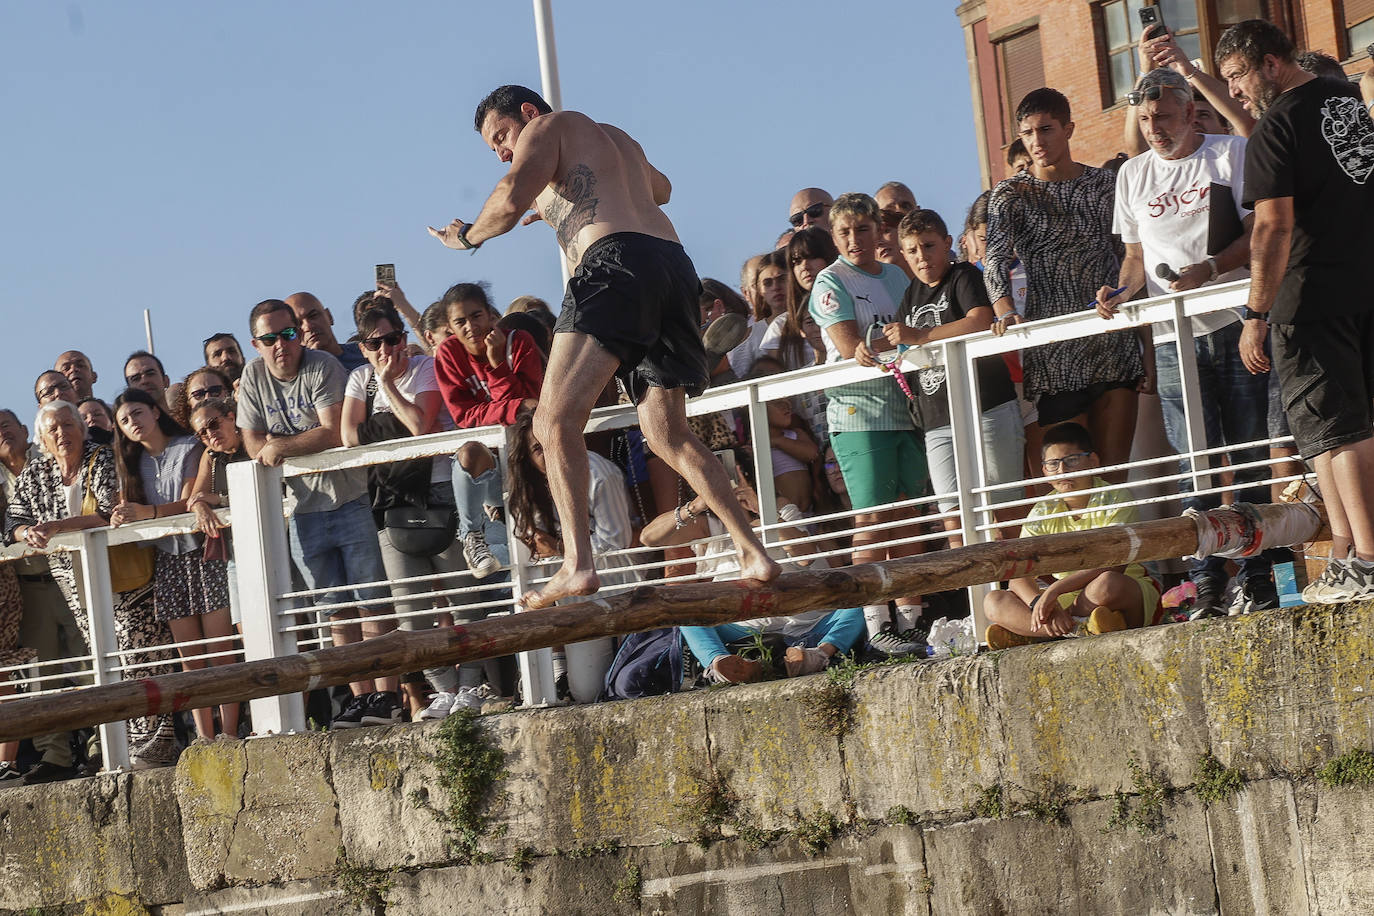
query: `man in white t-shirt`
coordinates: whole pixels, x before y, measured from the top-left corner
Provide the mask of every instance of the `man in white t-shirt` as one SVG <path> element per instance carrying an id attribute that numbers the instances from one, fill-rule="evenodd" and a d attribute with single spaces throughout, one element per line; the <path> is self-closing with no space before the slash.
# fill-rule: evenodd
<path id="1" fill-rule="evenodd" d="M 1099 312 L 1108 319 L 1143 286 L 1150 297 L 1248 277 L 1252 214 L 1241 206 L 1246 140 L 1237 136 L 1198 133 L 1194 127 L 1194 103 L 1188 82 L 1173 70 L 1162 68 L 1148 72 L 1129 96 L 1150 149 L 1122 165 L 1117 178 L 1114 226 L 1127 248 L 1118 283 L 1125 291 L 1113 296 L 1110 287 L 1098 291 Z M 1235 309 L 1192 318 L 1192 330 L 1207 441 L 1193 444 L 1195 450 L 1267 439 L 1268 379 L 1250 374 L 1238 353 L 1242 323 Z M 1179 454 L 1189 450 L 1177 346 L 1171 342 L 1155 349 L 1159 393 L 1167 437 Z M 1243 560 L 1231 613 L 1278 607 L 1270 560 L 1262 556 Z M 1190 612 L 1193 619 L 1219 615 L 1226 578 L 1223 559 L 1190 560 L 1190 576 L 1199 592 Z M 1264 460 L 1268 452 L 1263 446 L 1229 451 L 1232 466 Z M 1235 471 L 1237 483 L 1254 484 L 1269 477 L 1266 466 Z M 1188 498 L 1184 504 L 1208 509 L 1220 504 L 1218 495 Z M 1267 502 L 1267 489 L 1257 486 L 1238 494 L 1244 501 Z M 1206 487 L 1217 486 L 1216 480 L 1203 480 Z"/>

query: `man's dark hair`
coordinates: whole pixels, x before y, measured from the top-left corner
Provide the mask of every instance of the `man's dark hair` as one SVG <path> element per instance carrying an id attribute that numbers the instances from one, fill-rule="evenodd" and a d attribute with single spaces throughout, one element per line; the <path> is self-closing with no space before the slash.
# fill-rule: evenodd
<path id="1" fill-rule="evenodd" d="M 226 339 L 233 341 L 236 347 L 242 355 L 242 348 L 233 334 L 229 332 L 219 332 L 207 338 L 203 341 L 203 358 L 208 359 L 208 347 L 213 343 Z"/>
<path id="2" fill-rule="evenodd" d="M 130 354 L 126 359 L 123 369 L 127 370 L 128 365 L 131 361 L 141 358 L 152 359 L 155 363 L 160 373 L 166 378 L 165 369 L 161 360 L 154 354 L 145 350 L 137 350 Z"/>
<path id="3" fill-rule="evenodd" d="M 1219 66 L 1228 59 L 1239 54 L 1251 68 L 1261 66 L 1265 56 L 1273 55 L 1281 60 L 1292 61 L 1294 57 L 1294 43 L 1278 26 L 1266 20 L 1252 19 L 1235 24 L 1222 33 L 1214 53 L 1214 62 Z"/>
<path id="4" fill-rule="evenodd" d="M 504 85 L 494 90 L 483 99 L 477 107 L 474 119 L 474 129 L 480 133 L 488 114 L 494 111 L 499 116 L 519 117 L 521 106 L 527 102 L 533 104 L 541 114 L 552 113 L 552 108 L 539 94 L 528 88 L 517 85 Z"/>
<path id="5" fill-rule="evenodd" d="M 1029 155 L 1023 140 L 1017 136 L 1008 147 L 1006 151 L 1006 165 L 1009 167 L 1013 166 L 1018 158 Z"/>
<path id="6" fill-rule="evenodd" d="M 1037 114 L 1043 114 L 1058 120 L 1062 126 L 1067 126 L 1072 118 L 1069 102 L 1061 92 L 1051 88 L 1043 87 L 1032 91 L 1022 98 L 1016 109 L 1016 120 L 1018 124 L 1025 119 Z"/>
<path id="7" fill-rule="evenodd" d="M 473 302 L 483 304 L 489 311 L 496 312 L 490 303 L 486 283 L 479 283 L 463 282 L 451 286 L 445 293 L 441 301 L 446 308 L 454 303 Z"/>
<path id="8" fill-rule="evenodd" d="M 88 403 L 93 403 L 97 405 L 106 413 L 112 425 L 114 421 L 113 410 L 108 403 L 99 398 L 93 396 L 79 400 L 77 404 L 78 408 Z"/>
<path id="9" fill-rule="evenodd" d="M 1051 446 L 1058 445 L 1068 445 L 1085 452 L 1095 452 L 1095 447 L 1089 432 L 1085 427 L 1080 424 L 1072 422 L 1065 422 L 1054 426 L 1044 433 L 1042 441 L 1042 457 Z"/>
<path id="10" fill-rule="evenodd" d="M 701 289 L 699 300 L 701 306 L 711 306 L 717 299 L 721 300 L 725 312 L 737 314 L 747 318 L 750 314 L 750 309 L 748 303 L 739 294 L 722 282 L 711 278 L 700 279 Z"/>
<path id="11" fill-rule="evenodd" d="M 967 215 L 964 228 L 965 232 L 973 231 L 979 226 L 986 226 L 989 221 L 988 209 L 991 191 L 989 190 L 981 193 L 972 204 Z"/>
<path id="12" fill-rule="evenodd" d="M 1304 50 L 1295 54 L 1295 61 L 1300 68 L 1318 77 L 1329 78 L 1344 81 L 1348 80 L 1345 71 L 1334 57 L 1318 51 Z"/>
<path id="13" fill-rule="evenodd" d="M 949 235 L 946 224 L 936 211 L 925 209 L 917 209 L 905 215 L 898 226 L 898 232 L 899 238 L 905 238 L 933 231 L 944 237 Z"/>
<path id="14" fill-rule="evenodd" d="M 292 317 L 294 323 L 294 312 L 288 304 L 280 299 L 268 299 L 256 304 L 250 313 L 250 336 L 256 337 L 256 322 L 261 318 L 276 312 L 283 311 Z"/>

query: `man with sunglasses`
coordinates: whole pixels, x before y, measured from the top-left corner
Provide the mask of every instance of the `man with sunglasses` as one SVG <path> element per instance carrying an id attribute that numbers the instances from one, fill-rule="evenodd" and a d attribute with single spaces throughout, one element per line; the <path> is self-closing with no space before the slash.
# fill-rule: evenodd
<path id="1" fill-rule="evenodd" d="M 311 454 L 342 445 L 342 413 L 347 375 L 341 362 L 329 353 L 303 347 L 303 336 L 290 304 L 273 298 L 257 304 L 249 315 L 254 348 L 262 358 L 248 363 L 241 375 L 236 416 L 249 457 L 267 466 L 278 466 L 289 457 Z M 316 597 L 320 604 L 335 604 L 351 597 L 359 601 L 387 597 L 386 588 L 360 588 L 358 584 L 387 580 L 368 497 L 366 468 L 354 469 L 291 477 L 287 482 L 288 494 L 295 504 L 287 529 L 292 560 L 309 589 L 335 589 Z M 368 679 L 351 683 L 354 699 L 335 722 L 341 727 L 401 721 L 396 678 Z M 358 612 L 348 608 L 331 611 L 334 644 L 341 645 L 380 635 L 393 628 L 391 624 L 369 624 L 367 616 L 388 613 L 384 605 L 365 606 L 362 626 L 348 623 Z"/>
<path id="2" fill-rule="evenodd" d="M 873 196 L 879 207 L 879 223 L 878 242 L 876 251 L 878 261 L 899 267 L 909 279 L 914 279 L 914 273 L 901 251 L 898 235 L 898 226 L 905 215 L 919 208 L 913 193 L 903 182 L 889 181 L 882 185 Z"/>
<path id="3" fill-rule="evenodd" d="M 826 233 L 830 231 L 829 213 L 834 201 L 833 197 L 823 189 L 815 188 L 803 188 L 793 196 L 789 209 L 789 221 L 794 229 L 806 228 L 813 225 L 821 227 Z"/>
<path id="4" fill-rule="evenodd" d="M 1108 320 L 1142 288 L 1152 297 L 1248 277 L 1252 214 L 1241 205 L 1246 141 L 1238 136 L 1202 134 L 1195 129 L 1195 105 L 1187 79 L 1170 68 L 1158 68 L 1147 73 L 1127 97 L 1150 149 L 1122 165 L 1116 181 L 1114 229 L 1127 248 L 1117 281 L 1103 286 L 1097 294 L 1098 313 Z M 1268 439 L 1268 379 L 1248 372 L 1238 351 L 1243 323 L 1235 309 L 1192 318 L 1191 329 L 1207 440 L 1190 444 L 1193 449 L 1217 449 Z M 1157 385 L 1167 437 L 1179 455 L 1190 451 L 1177 344 L 1168 341 L 1156 349 Z M 1270 558 L 1256 555 L 1241 562 L 1232 614 L 1279 607 Z M 1192 620 L 1221 615 L 1227 577 L 1224 558 L 1189 559 L 1189 576 L 1198 593 L 1189 613 Z M 1267 466 L 1247 467 L 1266 458 L 1267 448 L 1261 446 L 1228 451 L 1237 484 L 1252 485 L 1237 496 L 1248 502 L 1268 502 L 1264 482 L 1270 475 Z M 1187 508 L 1210 509 L 1220 504 L 1219 494 L 1185 498 Z M 1233 238 L 1220 238 L 1224 226 L 1233 226 Z M 1191 482 L 1183 479 L 1179 489 L 1190 493 Z M 1210 489 L 1216 482 L 1204 478 L 1203 486 Z"/>

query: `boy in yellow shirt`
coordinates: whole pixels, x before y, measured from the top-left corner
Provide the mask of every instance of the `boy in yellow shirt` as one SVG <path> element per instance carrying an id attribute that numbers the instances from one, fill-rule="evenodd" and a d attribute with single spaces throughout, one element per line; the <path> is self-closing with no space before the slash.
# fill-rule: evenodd
<path id="1" fill-rule="evenodd" d="M 1160 589 L 1139 562 L 1118 566 L 1055 574 L 1056 581 L 1047 587 L 1034 577 L 1012 579 L 1008 589 L 990 593 L 983 608 L 990 624 L 985 637 L 990 648 L 998 649 L 1072 635 L 1094 635 L 1158 622 Z M 1047 430 L 1042 443 L 1042 462 L 1046 476 L 1087 472 L 1050 481 L 1056 494 L 1037 502 L 1022 528 L 1022 537 L 1087 530 L 1139 521 L 1137 507 L 1126 505 L 1133 497 L 1125 487 L 1094 493 L 1083 492 L 1108 486 L 1104 479 L 1090 472 L 1101 464 L 1087 429 L 1070 421 Z"/>

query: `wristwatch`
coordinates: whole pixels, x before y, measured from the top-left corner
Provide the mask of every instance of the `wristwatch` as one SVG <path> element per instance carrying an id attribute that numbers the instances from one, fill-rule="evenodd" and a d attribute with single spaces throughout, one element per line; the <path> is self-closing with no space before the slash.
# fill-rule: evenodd
<path id="1" fill-rule="evenodd" d="M 1219 276 L 1220 272 L 1218 262 L 1214 256 L 1209 256 L 1205 259 L 1205 263 L 1210 267 L 1211 273 L 1209 280 L 1214 280 Z"/>
<path id="2" fill-rule="evenodd" d="M 1269 314 L 1255 311 L 1246 306 L 1243 309 L 1243 320 L 1258 320 L 1269 321 Z"/>
<path id="3" fill-rule="evenodd" d="M 472 224 L 466 224 L 458 231 L 458 238 L 464 245 L 466 250 L 475 250 L 480 247 L 480 243 L 470 243 L 467 237 L 468 232 Z"/>

